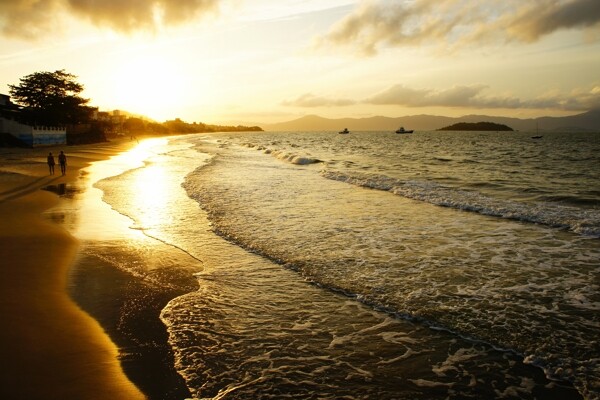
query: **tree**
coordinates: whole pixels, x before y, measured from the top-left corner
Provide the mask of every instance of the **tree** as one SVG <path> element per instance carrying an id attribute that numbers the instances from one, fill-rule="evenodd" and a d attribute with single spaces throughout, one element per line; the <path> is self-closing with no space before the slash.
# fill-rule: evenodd
<path id="1" fill-rule="evenodd" d="M 140 118 L 130 117 L 124 122 L 123 126 L 123 130 L 132 134 L 139 133 L 143 132 L 146 129 L 144 121 Z"/>
<path id="2" fill-rule="evenodd" d="M 24 122 L 36 125 L 65 125 L 76 124 L 89 121 L 92 109 L 85 105 L 90 101 L 79 96 L 84 87 L 76 81 L 76 76 L 61 70 L 53 72 L 37 72 L 21 78 L 19 85 L 9 85 L 9 92 L 14 102 L 23 107 Z"/>

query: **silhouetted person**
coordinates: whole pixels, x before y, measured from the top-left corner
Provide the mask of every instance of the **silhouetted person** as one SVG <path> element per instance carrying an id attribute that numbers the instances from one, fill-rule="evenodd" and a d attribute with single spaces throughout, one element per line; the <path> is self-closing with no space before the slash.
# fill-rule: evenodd
<path id="1" fill-rule="evenodd" d="M 62 175 L 64 175 L 66 174 L 66 170 L 67 160 L 66 156 L 63 151 L 61 151 L 58 157 L 59 162 L 61 170 Z"/>
<path id="2" fill-rule="evenodd" d="M 49 172 L 52 176 L 54 174 L 54 170 L 55 162 L 54 157 L 51 152 L 50 152 L 47 158 L 47 163 L 49 168 Z"/>

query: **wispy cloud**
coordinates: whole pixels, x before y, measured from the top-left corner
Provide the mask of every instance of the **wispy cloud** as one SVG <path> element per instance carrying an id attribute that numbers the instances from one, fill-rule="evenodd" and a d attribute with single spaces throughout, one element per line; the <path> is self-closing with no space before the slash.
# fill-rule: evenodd
<path id="1" fill-rule="evenodd" d="M 381 47 L 388 46 L 392 47 L 425 44 L 442 45 L 448 47 L 458 47 L 474 43 L 479 44 L 519 41 L 527 43 L 535 41 L 558 30 L 599 28 L 600 22 L 600 9 L 598 0 L 539 0 L 526 2 L 521 0 L 427 0 L 404 1 L 365 0 L 352 12 L 336 23 L 327 33 L 316 40 L 317 46 L 350 46 L 367 55 L 376 54 Z"/>
<path id="2" fill-rule="evenodd" d="M 280 104 L 287 106 L 304 107 L 308 108 L 313 107 L 323 107 L 344 106 L 348 106 L 356 103 L 357 102 L 349 99 L 339 98 L 333 98 L 318 96 L 314 95 L 310 93 L 305 93 L 294 99 L 290 100 L 285 100 Z"/>
<path id="3" fill-rule="evenodd" d="M 1 0 L 0 5 L 0 30 L 4 35 L 31 39 L 36 38 L 53 30 L 53 27 L 60 26 L 60 16 L 65 13 L 88 20 L 95 25 L 107 27 L 120 32 L 128 33 L 140 30 L 153 30 L 162 25 L 174 25 L 189 21 L 205 13 L 214 12 L 218 9 L 218 0 L 104 0 L 100 1 L 84 0 Z"/>

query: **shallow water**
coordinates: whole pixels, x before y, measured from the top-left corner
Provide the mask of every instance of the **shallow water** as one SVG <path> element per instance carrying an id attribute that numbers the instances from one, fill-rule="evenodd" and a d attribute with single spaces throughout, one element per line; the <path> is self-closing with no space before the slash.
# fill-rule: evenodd
<path id="1" fill-rule="evenodd" d="M 134 221 L 132 228 L 184 255 L 175 263 L 152 259 L 155 283 L 179 284 L 175 277 L 196 274 L 200 288 L 172 300 L 162 313 L 176 357 L 176 366 L 193 394 L 200 398 L 491 398 L 579 398 L 579 393 L 564 382 L 570 382 L 587 398 L 598 398 L 599 241 L 598 172 L 589 166 L 597 162 L 599 141 L 595 135 L 550 136 L 551 143 L 532 144 L 526 135 L 417 133 L 411 136 L 375 133 L 336 136 L 330 133 L 251 133 L 186 136 L 153 148 L 144 165 L 97 184 L 111 206 Z"/>

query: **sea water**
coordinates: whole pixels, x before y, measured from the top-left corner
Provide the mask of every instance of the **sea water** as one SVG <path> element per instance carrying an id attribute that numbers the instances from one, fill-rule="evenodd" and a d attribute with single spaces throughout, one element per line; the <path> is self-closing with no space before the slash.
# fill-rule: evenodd
<path id="1" fill-rule="evenodd" d="M 180 254 L 161 273 L 139 274 L 144 265 L 120 263 L 119 267 L 158 285 L 179 285 L 183 276 L 194 276 L 199 287 L 171 300 L 160 316 L 168 330 L 177 368 L 195 398 L 433 399 L 460 398 L 599 398 L 600 388 L 600 313 L 600 133 L 544 133 L 543 139 L 532 139 L 530 134 L 511 132 L 418 132 L 409 136 L 385 132 L 357 132 L 346 136 L 330 132 L 256 132 L 201 134 L 178 137 L 153 147 L 143 165 L 97 183 L 109 205 L 132 220 L 130 228 Z M 160 270 L 161 261 L 152 256 L 152 268 Z"/>

